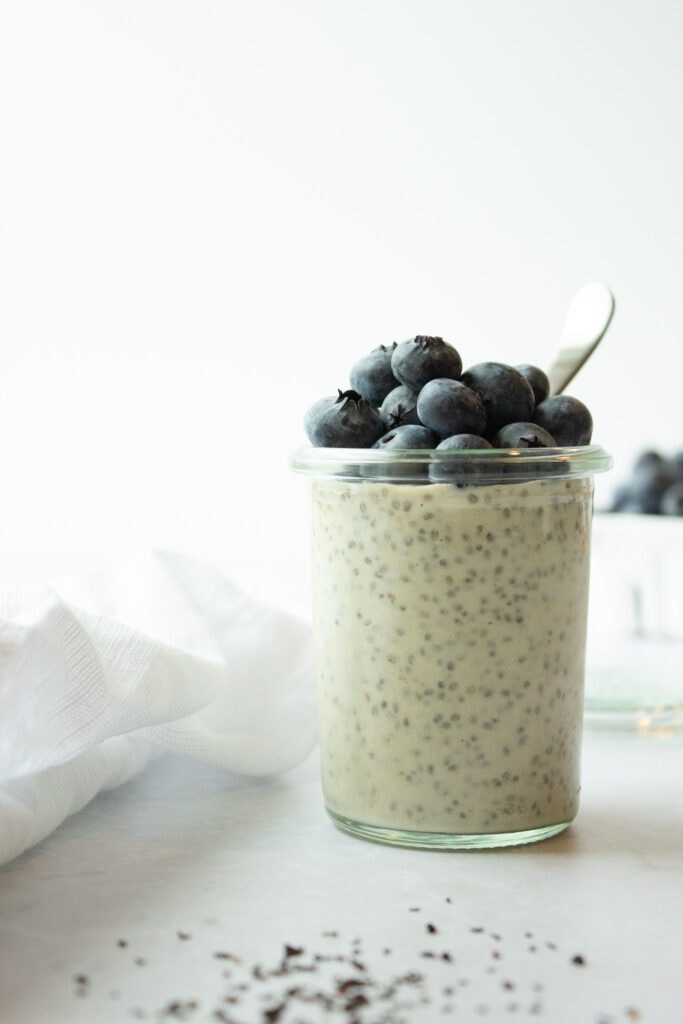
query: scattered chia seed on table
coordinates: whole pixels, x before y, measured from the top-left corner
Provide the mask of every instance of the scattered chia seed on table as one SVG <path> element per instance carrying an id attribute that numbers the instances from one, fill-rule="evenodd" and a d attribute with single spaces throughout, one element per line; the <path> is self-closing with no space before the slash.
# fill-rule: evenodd
<path id="1" fill-rule="evenodd" d="M 530 931 L 511 938 L 479 925 L 454 930 L 445 919 L 437 924 L 416 922 L 412 936 L 418 944 L 425 934 L 439 937 L 439 948 L 421 950 L 419 968 L 404 955 L 399 965 L 386 945 L 371 946 L 360 936 L 347 940 L 339 929 L 326 929 L 313 942 L 283 942 L 268 962 L 255 962 L 230 948 L 206 948 L 206 955 L 218 965 L 228 960 L 235 970 L 227 980 L 220 969 L 215 986 L 200 993 L 169 993 L 155 1008 L 138 1005 L 128 1008 L 127 1018 L 157 1022 L 186 1021 L 196 1024 L 323 1024 L 410 1024 L 453 1016 L 465 1020 L 481 1016 L 496 1020 L 509 1017 L 553 1020 L 548 1004 L 554 978 L 566 989 L 578 965 L 588 970 L 586 954 L 562 951 L 555 941 L 539 942 L 533 962 L 535 973 L 544 969 L 538 958 L 543 948 L 548 959 L 541 982 L 525 969 Z M 641 1010 L 628 1002 L 617 1012 L 598 1011 L 591 1017 L 577 1015 L 576 1024 L 624 1024 L 644 1020 Z M 90 997 L 99 985 L 120 1003 L 126 991 L 110 988 L 111 978 L 100 979 L 96 972 L 73 974 L 74 994 L 79 998 Z M 174 988 L 183 989 L 182 951 L 191 949 L 191 943 L 178 943 L 175 954 L 167 953 L 164 976 L 173 978 Z M 496 984 L 483 980 L 498 968 L 485 966 L 491 952 L 502 958 L 501 947 L 506 947 L 505 972 Z M 407 923 L 418 908 L 408 908 Z M 117 945 L 124 949 L 128 941 L 119 940 Z M 488 995 L 483 1000 L 482 982 Z"/>

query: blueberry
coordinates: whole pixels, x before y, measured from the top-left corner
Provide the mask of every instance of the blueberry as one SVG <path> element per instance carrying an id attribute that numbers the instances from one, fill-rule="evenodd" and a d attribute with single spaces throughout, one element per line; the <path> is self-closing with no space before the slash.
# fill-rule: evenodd
<path id="1" fill-rule="evenodd" d="M 669 463 L 677 479 L 683 480 L 683 451 L 678 451 L 670 457 Z"/>
<path id="2" fill-rule="evenodd" d="M 662 510 L 662 503 L 664 495 L 675 481 L 675 476 L 665 460 L 646 459 L 642 458 L 636 462 L 629 484 L 629 511 L 636 511 L 646 514 L 659 514 Z"/>
<path id="3" fill-rule="evenodd" d="M 553 437 L 539 425 L 532 422 L 508 423 L 498 431 L 493 441 L 494 447 L 508 452 L 498 470 L 501 478 L 532 479 L 545 475 L 560 475 L 567 472 L 568 466 L 566 460 L 546 457 L 544 453 L 549 449 L 556 449 L 558 445 Z"/>
<path id="4" fill-rule="evenodd" d="M 405 385 L 400 385 L 389 392 L 378 411 L 387 429 L 391 429 L 406 424 L 419 424 L 417 409 L 417 393 Z"/>
<path id="5" fill-rule="evenodd" d="M 550 448 L 558 447 L 554 438 L 543 428 L 533 422 L 518 422 L 507 424 L 498 431 L 494 439 L 494 447 L 502 449 L 527 449 Z"/>
<path id="6" fill-rule="evenodd" d="M 610 510 L 614 512 L 643 515 L 659 515 L 661 512 L 661 495 L 655 495 L 653 496 L 644 491 L 640 493 L 629 488 L 626 493 L 621 494 L 617 503 L 613 504 Z"/>
<path id="7" fill-rule="evenodd" d="M 392 346 L 381 346 L 375 349 L 355 363 L 350 372 L 350 383 L 352 388 L 357 391 L 373 406 L 380 406 L 389 392 L 398 386 L 399 382 L 394 376 L 391 367 L 392 354 L 396 346 L 395 342 Z"/>
<path id="8" fill-rule="evenodd" d="M 646 449 L 638 455 L 633 465 L 633 474 L 636 475 L 642 472 L 648 473 L 652 471 L 662 471 L 666 470 L 668 463 L 666 458 L 659 452 L 653 449 Z"/>
<path id="9" fill-rule="evenodd" d="M 312 445 L 319 447 L 351 447 L 369 448 L 385 431 L 385 427 L 377 411 L 354 390 L 339 391 L 337 396 L 331 396 L 320 399 L 307 412 L 304 419 L 304 428 Z"/>
<path id="10" fill-rule="evenodd" d="M 429 478 L 433 482 L 455 483 L 458 487 L 470 483 L 485 483 L 485 467 L 474 459 L 464 454 L 462 458 L 441 461 L 436 458 L 429 468 Z M 491 444 L 483 437 L 469 433 L 460 433 L 446 438 L 437 445 L 436 452 L 461 452 L 465 453 L 477 450 L 492 449 Z M 474 479 L 481 475 L 482 479 L 478 481 Z"/>
<path id="11" fill-rule="evenodd" d="M 591 439 L 593 424 L 591 413 L 581 401 L 568 395 L 560 394 L 548 398 L 537 406 L 532 417 L 533 421 L 544 428 L 553 436 L 560 447 L 571 446 L 583 446 L 589 444 Z"/>
<path id="12" fill-rule="evenodd" d="M 548 397 L 550 393 L 550 382 L 545 372 L 537 366 L 529 364 L 522 364 L 515 367 L 525 378 L 531 385 L 534 395 L 535 404 L 538 405 Z"/>
<path id="13" fill-rule="evenodd" d="M 464 384 L 480 396 L 487 416 L 486 437 L 492 437 L 504 424 L 531 420 L 535 405 L 534 394 L 530 383 L 515 367 L 497 362 L 482 362 L 471 367 L 463 373 L 461 379 Z"/>
<path id="14" fill-rule="evenodd" d="M 382 436 L 371 446 L 376 449 L 391 450 L 397 449 L 402 450 L 434 449 L 438 442 L 436 434 L 425 426 L 412 424 L 407 424 L 397 427 Z"/>
<path id="15" fill-rule="evenodd" d="M 419 393 L 417 401 L 417 412 L 420 422 L 434 431 L 442 438 L 458 434 L 482 434 L 486 424 L 486 415 L 482 401 L 476 394 L 459 381 L 446 378 L 437 378 L 426 383 Z"/>
<path id="16" fill-rule="evenodd" d="M 436 450 L 480 450 L 493 449 L 491 443 L 482 436 L 469 433 L 461 433 L 446 438 L 438 444 Z"/>
<path id="17" fill-rule="evenodd" d="M 632 500 L 630 483 L 626 483 L 618 486 L 613 493 L 608 510 L 611 512 L 627 512 L 632 511 Z"/>
<path id="18" fill-rule="evenodd" d="M 384 450 L 394 453 L 419 450 L 432 452 L 439 438 L 425 426 L 414 424 L 406 424 L 392 429 L 377 440 L 372 447 L 376 450 Z M 417 457 L 409 461 L 399 460 L 392 460 L 388 463 L 378 463 L 362 464 L 360 470 L 362 476 L 389 480 L 393 482 L 405 482 L 414 483 L 428 476 L 428 458 L 421 460 Z"/>
<path id="19" fill-rule="evenodd" d="M 619 512 L 656 515 L 661 513 L 678 515 L 676 505 L 683 490 L 683 474 L 681 460 L 679 455 L 668 458 L 653 449 L 646 449 L 639 454 L 634 463 L 629 478 L 615 490 L 609 508 L 610 512 Z"/>
<path id="20" fill-rule="evenodd" d="M 683 516 L 683 481 L 678 481 L 668 487 L 662 496 L 661 501 L 661 512 L 666 515 Z"/>
<path id="21" fill-rule="evenodd" d="M 660 514 L 664 494 L 677 479 L 677 474 L 673 466 L 659 453 L 652 449 L 641 452 L 635 461 L 628 479 L 618 487 L 613 496 L 609 511 L 639 514 Z"/>
<path id="22" fill-rule="evenodd" d="M 393 352 L 391 363 L 394 376 L 417 393 L 429 381 L 438 377 L 454 379 L 459 378 L 462 368 L 462 360 L 456 349 L 439 337 L 435 337 L 418 335 L 397 345 Z"/>

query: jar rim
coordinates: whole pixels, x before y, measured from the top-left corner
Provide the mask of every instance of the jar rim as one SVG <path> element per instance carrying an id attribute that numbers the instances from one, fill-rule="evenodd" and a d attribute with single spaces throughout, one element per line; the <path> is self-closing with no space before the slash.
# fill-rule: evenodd
<path id="1" fill-rule="evenodd" d="M 524 482 L 538 478 L 558 477 L 569 478 L 588 476 L 609 470 L 613 464 L 612 458 L 598 443 L 583 446 L 529 449 L 463 449 L 459 450 L 415 449 L 373 449 L 302 446 L 290 457 L 290 467 L 294 472 L 315 478 L 357 479 L 393 482 L 424 480 L 426 473 L 435 482 L 471 482 L 476 474 L 479 482 Z"/>

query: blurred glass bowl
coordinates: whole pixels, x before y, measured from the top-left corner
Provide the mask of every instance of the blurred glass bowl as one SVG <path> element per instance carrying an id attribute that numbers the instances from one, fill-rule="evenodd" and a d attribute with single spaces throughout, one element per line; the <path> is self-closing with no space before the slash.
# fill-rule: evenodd
<path id="1" fill-rule="evenodd" d="M 595 512 L 592 534 L 591 584 L 586 661 L 586 686 L 585 707 L 587 723 L 613 727 L 659 728 L 683 724 L 683 518 L 657 515 Z"/>

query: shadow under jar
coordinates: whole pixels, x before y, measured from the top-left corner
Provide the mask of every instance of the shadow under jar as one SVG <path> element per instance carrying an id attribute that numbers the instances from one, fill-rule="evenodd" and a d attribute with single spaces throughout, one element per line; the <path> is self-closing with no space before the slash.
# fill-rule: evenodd
<path id="1" fill-rule="evenodd" d="M 593 485 L 593 475 L 610 467 L 611 459 L 597 444 L 579 448 L 467 452 L 401 452 L 316 448 L 299 449 L 291 466 L 312 479 L 313 601 L 322 782 L 327 811 L 339 828 L 361 837 L 397 845 L 438 848 L 485 848 L 533 842 L 559 833 L 574 819 L 578 808 Z"/>

